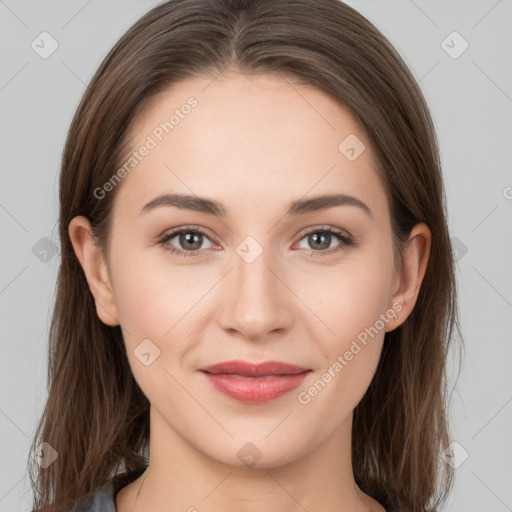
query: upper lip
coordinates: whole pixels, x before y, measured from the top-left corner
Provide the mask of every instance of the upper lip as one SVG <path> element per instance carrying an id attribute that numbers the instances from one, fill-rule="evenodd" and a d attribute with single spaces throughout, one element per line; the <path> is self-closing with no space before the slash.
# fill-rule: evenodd
<path id="1" fill-rule="evenodd" d="M 291 375 L 301 373 L 310 369 L 297 366 L 292 364 L 275 361 L 270 361 L 259 363 L 253 363 L 241 360 L 232 360 L 200 368 L 201 371 L 214 374 L 230 374 L 251 377 L 259 377 L 275 375 Z"/>

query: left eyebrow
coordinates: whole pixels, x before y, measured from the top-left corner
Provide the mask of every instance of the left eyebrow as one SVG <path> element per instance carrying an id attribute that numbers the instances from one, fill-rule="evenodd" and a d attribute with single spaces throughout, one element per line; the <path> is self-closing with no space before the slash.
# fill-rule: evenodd
<path id="1" fill-rule="evenodd" d="M 328 195 L 323 195 L 303 200 L 293 201 L 291 204 L 287 214 L 294 215 L 301 215 L 315 211 L 319 211 L 338 206 L 353 206 L 361 208 L 369 217 L 373 217 L 372 211 L 364 202 L 357 198 L 346 194 L 330 194 Z"/>
<path id="2" fill-rule="evenodd" d="M 162 194 L 153 199 L 141 208 L 140 214 L 147 212 L 161 206 L 175 207 L 223 217 L 227 214 L 226 208 L 220 203 L 214 200 L 193 195 L 179 194 Z M 327 195 L 322 195 L 307 199 L 291 201 L 287 214 L 295 216 L 323 210 L 339 206 L 355 206 L 361 208 L 368 216 L 373 217 L 372 211 L 364 202 L 357 198 L 346 194 L 331 194 Z"/>

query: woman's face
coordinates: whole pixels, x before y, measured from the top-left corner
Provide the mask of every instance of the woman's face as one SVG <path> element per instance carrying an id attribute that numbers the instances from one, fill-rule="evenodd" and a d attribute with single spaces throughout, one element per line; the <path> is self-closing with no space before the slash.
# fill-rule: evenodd
<path id="1" fill-rule="evenodd" d="M 389 211 L 385 191 L 373 168 L 377 165 L 368 140 L 349 113 L 324 94 L 308 86 L 271 76 L 251 77 L 230 73 L 213 80 L 199 78 L 180 83 L 153 100 L 132 128 L 132 148 L 119 184 L 104 186 L 98 197 L 117 186 L 108 270 L 115 304 L 108 312 L 111 322 L 121 324 L 132 372 L 149 401 L 161 435 L 172 434 L 217 461 L 240 466 L 250 458 L 262 467 L 289 462 L 310 452 L 349 422 L 354 408 L 365 394 L 378 364 L 385 331 L 394 329 L 393 304 L 398 285 L 393 258 Z M 235 359 L 254 363 L 278 361 L 309 370 L 300 377 L 209 377 L 201 368 Z M 165 194 L 188 196 L 175 203 Z M 339 194 L 338 199 L 314 199 Z M 220 392 L 215 383 L 228 389 Z"/>

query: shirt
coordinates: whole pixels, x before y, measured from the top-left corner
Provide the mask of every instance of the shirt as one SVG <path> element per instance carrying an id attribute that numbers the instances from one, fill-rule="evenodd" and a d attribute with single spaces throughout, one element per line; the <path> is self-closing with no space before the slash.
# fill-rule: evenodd
<path id="1" fill-rule="evenodd" d="M 134 481 L 146 470 L 147 466 L 144 466 L 135 470 L 117 475 L 93 494 L 89 494 L 84 500 L 76 503 L 73 512 L 116 512 L 115 500 L 118 492 L 124 487 Z"/>

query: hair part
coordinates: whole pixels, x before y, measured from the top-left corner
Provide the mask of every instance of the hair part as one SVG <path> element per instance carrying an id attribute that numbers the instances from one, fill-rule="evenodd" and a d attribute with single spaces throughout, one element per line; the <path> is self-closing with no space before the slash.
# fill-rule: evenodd
<path id="1" fill-rule="evenodd" d="M 427 268 L 415 307 L 403 324 L 386 336 L 380 361 L 368 391 L 354 410 L 352 459 L 355 481 L 362 490 L 384 505 L 417 512 L 434 510 L 445 501 L 453 483 L 453 468 L 441 462 L 440 453 L 451 444 L 447 419 L 446 361 L 453 332 L 458 326 L 454 264 L 446 218 L 446 206 L 435 130 L 424 97 L 401 57 L 382 34 L 357 11 L 338 0 L 284 0 L 277 2 L 261 0 L 170 0 L 150 10 L 127 31 L 106 56 L 87 88 L 71 123 L 63 153 L 60 177 L 60 218 L 61 259 L 49 339 L 48 398 L 31 449 L 46 441 L 58 452 L 58 458 L 48 469 L 31 467 L 35 512 L 68 510 L 75 500 L 84 498 L 121 471 L 135 470 L 147 462 L 144 453 L 149 443 L 149 403 L 131 373 L 120 327 L 105 326 L 97 316 L 95 303 L 71 243 L 67 228 L 74 216 L 83 215 L 90 219 L 92 234 L 108 259 L 113 206 L 119 186 L 99 201 L 94 194 L 119 167 L 130 146 L 130 129 L 137 117 L 156 95 L 182 80 L 198 77 L 215 77 L 229 68 L 246 75 L 268 74 L 299 79 L 325 93 L 349 110 L 366 134 L 379 161 L 376 170 L 388 197 L 396 261 L 399 266 L 413 225 L 424 221 L 432 231 L 432 244 Z"/>

